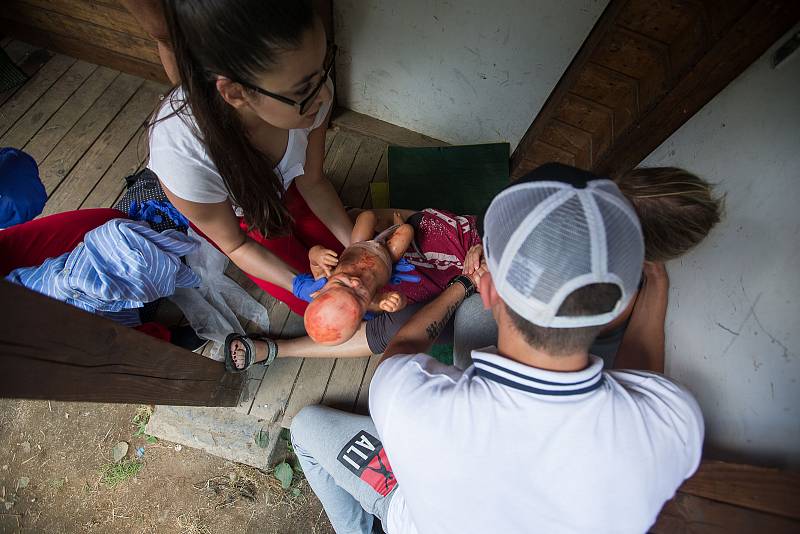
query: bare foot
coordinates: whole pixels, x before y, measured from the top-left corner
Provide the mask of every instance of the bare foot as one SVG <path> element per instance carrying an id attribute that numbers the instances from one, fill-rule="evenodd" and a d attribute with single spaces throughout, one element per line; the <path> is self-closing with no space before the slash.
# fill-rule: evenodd
<path id="1" fill-rule="evenodd" d="M 239 340 L 234 340 L 230 346 L 233 362 L 236 369 L 240 369 L 244 368 L 246 361 L 245 357 L 246 353 L 246 347 L 245 343 Z M 258 340 L 252 340 L 256 348 L 256 358 L 254 363 L 262 361 L 266 358 L 268 350 L 266 342 Z"/>

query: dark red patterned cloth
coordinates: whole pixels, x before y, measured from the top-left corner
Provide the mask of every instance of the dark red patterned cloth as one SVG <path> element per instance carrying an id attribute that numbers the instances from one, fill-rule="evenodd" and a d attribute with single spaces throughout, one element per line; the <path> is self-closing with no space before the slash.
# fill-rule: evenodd
<path id="1" fill-rule="evenodd" d="M 412 302 L 425 302 L 436 296 L 444 290 L 448 282 L 455 276 L 462 273 L 464 260 L 469 249 L 473 246 L 481 243 L 476 226 L 476 216 L 461 216 L 442 210 L 429 208 L 413 215 L 407 222 L 413 226 L 415 231 L 414 245 L 410 247 L 404 257 L 416 267 L 416 273 L 422 278 L 419 283 L 404 282 L 392 288 L 402 293 Z"/>

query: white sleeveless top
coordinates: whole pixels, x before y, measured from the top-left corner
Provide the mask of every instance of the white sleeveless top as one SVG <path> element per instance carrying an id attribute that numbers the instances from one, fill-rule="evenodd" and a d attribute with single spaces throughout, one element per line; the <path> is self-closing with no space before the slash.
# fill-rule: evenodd
<path id="1" fill-rule="evenodd" d="M 158 121 L 150 131 L 148 168 L 152 170 L 173 194 L 185 200 L 200 203 L 216 203 L 224 201 L 229 197 L 229 193 L 220 174 L 201 140 L 196 137 L 196 124 L 190 113 L 173 114 L 174 108 L 178 107 L 185 97 L 180 86 L 171 97 L 169 95 L 156 116 Z M 304 168 L 309 133 L 322 124 L 331 106 L 332 99 L 320 107 L 312 127 L 289 130 L 287 146 L 283 157 L 274 169 L 275 173 L 282 178 L 284 188 L 288 188 L 296 177 L 305 174 Z M 332 90 L 332 82 L 328 80 L 328 88 Z M 240 210 L 236 208 L 237 215 L 241 216 Z M 159 120 L 171 114 L 167 119 Z"/>

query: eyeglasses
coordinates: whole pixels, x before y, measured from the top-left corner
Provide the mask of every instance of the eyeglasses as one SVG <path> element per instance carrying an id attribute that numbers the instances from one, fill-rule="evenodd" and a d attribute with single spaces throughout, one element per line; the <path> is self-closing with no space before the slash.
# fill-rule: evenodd
<path id="1" fill-rule="evenodd" d="M 334 65 L 336 55 L 338 48 L 335 44 L 330 44 L 323 65 L 323 75 L 318 83 L 311 92 L 300 101 L 296 101 L 287 97 L 268 91 L 254 85 L 245 82 L 239 81 L 241 85 L 255 91 L 260 94 L 274 99 L 289 105 L 294 106 L 299 108 L 299 114 L 304 116 L 309 106 L 314 100 L 327 80 Z"/>

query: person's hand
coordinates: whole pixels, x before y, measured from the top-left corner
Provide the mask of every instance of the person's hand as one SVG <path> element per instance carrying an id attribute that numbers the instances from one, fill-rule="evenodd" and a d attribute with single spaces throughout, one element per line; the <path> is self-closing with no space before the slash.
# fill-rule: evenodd
<path id="1" fill-rule="evenodd" d="M 292 285 L 292 293 L 298 298 L 307 302 L 311 302 L 313 300 L 315 293 L 319 291 L 327 282 L 327 278 L 323 277 L 315 280 L 313 275 L 309 273 L 300 273 L 295 276 Z"/>
<path id="2" fill-rule="evenodd" d="M 383 294 L 378 307 L 385 312 L 392 313 L 405 308 L 407 301 L 405 296 L 395 291 L 391 291 Z"/>
<path id="3" fill-rule="evenodd" d="M 309 261 L 312 267 L 312 271 L 317 270 L 324 273 L 326 277 L 330 277 L 333 268 L 335 268 L 338 264 L 338 256 L 334 251 L 318 245 L 316 245 L 309 250 Z"/>
<path id="4" fill-rule="evenodd" d="M 466 275 L 472 282 L 475 288 L 476 292 L 479 292 L 479 283 L 480 279 L 484 274 L 488 272 L 488 267 L 484 257 L 478 266 L 475 270 L 470 273 L 467 273 L 466 268 L 462 274 Z"/>
<path id="5" fill-rule="evenodd" d="M 390 285 L 398 285 L 403 282 L 420 283 L 421 278 L 418 274 L 411 274 L 417 268 L 403 257 L 393 266 L 392 274 L 390 280 Z"/>
<path id="6" fill-rule="evenodd" d="M 481 244 L 477 244 L 470 248 L 467 253 L 464 261 L 463 274 L 468 276 L 470 275 L 480 268 L 483 261 L 483 248 Z"/>

